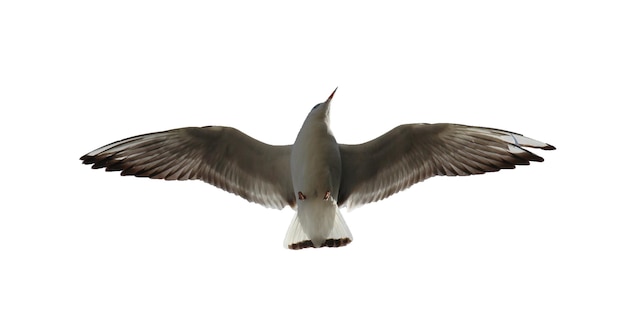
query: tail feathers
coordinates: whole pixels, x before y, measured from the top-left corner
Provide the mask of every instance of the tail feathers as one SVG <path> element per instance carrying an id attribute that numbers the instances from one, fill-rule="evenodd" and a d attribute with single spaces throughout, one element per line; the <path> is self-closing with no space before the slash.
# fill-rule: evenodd
<path id="1" fill-rule="evenodd" d="M 296 213 L 289 227 L 284 242 L 284 246 L 289 249 L 297 250 L 312 247 L 340 247 L 349 244 L 353 239 L 352 235 L 339 210 L 337 210 L 335 216 L 334 225 L 326 240 L 320 244 L 316 246 L 304 230 Z"/>

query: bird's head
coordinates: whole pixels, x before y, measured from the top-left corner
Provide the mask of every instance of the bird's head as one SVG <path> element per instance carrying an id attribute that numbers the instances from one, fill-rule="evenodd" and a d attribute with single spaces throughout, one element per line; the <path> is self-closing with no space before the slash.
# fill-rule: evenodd
<path id="1" fill-rule="evenodd" d="M 326 118 L 328 115 L 330 108 L 330 104 L 333 97 L 337 89 L 336 87 L 335 89 L 331 94 L 326 101 L 318 104 L 314 106 L 309 114 L 309 116 L 314 115 Z"/>

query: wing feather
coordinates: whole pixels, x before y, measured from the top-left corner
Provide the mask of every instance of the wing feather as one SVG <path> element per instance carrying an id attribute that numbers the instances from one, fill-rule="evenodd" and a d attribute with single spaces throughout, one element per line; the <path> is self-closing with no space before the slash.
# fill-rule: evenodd
<path id="1" fill-rule="evenodd" d="M 340 145 L 342 164 L 342 177 L 338 200 L 338 204 L 353 207 L 383 199 L 414 184 L 436 175 L 457 176 L 464 176 L 515 168 L 516 165 L 527 165 L 532 161 L 544 161 L 541 157 L 529 151 L 525 147 L 553 150 L 554 146 L 512 132 L 496 129 L 453 124 L 408 124 L 399 126 L 376 139 L 359 145 Z"/>
<path id="2" fill-rule="evenodd" d="M 281 208 L 295 205 L 295 197 L 293 193 L 289 166 L 291 150 L 291 146 L 272 146 L 256 140 L 234 128 L 214 126 L 190 127 L 140 135 L 117 141 L 99 148 L 81 157 L 84 164 L 92 165 L 94 169 L 103 168 L 107 171 L 120 171 L 122 175 L 129 175 L 168 180 L 201 180 L 240 196 L 249 201 L 273 208 Z"/>

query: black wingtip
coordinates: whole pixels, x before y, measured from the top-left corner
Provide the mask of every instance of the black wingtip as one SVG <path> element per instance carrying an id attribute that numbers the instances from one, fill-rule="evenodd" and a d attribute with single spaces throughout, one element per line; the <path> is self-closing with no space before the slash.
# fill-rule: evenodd
<path id="1" fill-rule="evenodd" d="M 544 150 L 556 150 L 556 147 L 552 146 L 554 145 L 547 144 L 547 146 L 541 148 Z"/>
<path id="2" fill-rule="evenodd" d="M 95 157 L 87 155 L 82 155 L 79 160 L 81 160 L 83 164 L 88 165 L 95 163 Z"/>

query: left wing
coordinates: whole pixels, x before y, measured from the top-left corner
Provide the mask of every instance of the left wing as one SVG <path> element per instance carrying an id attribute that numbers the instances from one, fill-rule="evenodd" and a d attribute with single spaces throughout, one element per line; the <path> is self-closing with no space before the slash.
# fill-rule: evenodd
<path id="1" fill-rule="evenodd" d="M 409 124 L 396 127 L 387 133 L 371 141 L 357 145 L 349 145 L 339 144 L 342 164 L 342 174 L 338 202 L 340 206 L 354 207 L 364 204 L 381 200 L 414 184 L 436 175 L 445 175 L 450 176 L 479 174 L 513 168 L 517 165 L 526 165 L 533 161 L 544 160 L 523 147 L 540 148 L 546 150 L 552 150 L 556 148 L 546 143 L 525 137 L 520 134 L 497 129 L 451 124 Z"/>

